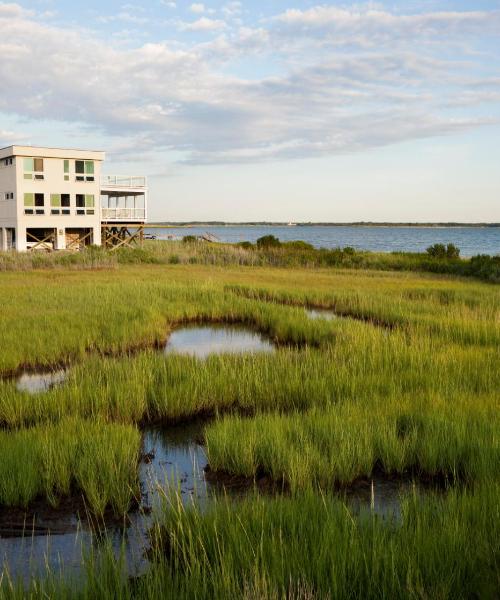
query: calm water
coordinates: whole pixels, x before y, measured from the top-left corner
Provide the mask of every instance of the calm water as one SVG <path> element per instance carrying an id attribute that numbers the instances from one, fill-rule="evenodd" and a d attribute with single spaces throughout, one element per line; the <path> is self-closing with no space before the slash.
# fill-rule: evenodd
<path id="1" fill-rule="evenodd" d="M 202 507 L 208 506 L 215 496 L 230 497 L 234 502 L 251 492 L 253 488 L 239 484 L 206 481 L 204 471 L 207 461 L 206 451 L 201 442 L 204 427 L 203 423 L 195 423 L 187 426 L 147 428 L 143 433 L 144 438 L 143 449 L 150 457 L 147 463 L 143 461 L 139 468 L 142 496 L 139 504 L 148 511 L 136 511 L 131 514 L 127 527 L 109 525 L 105 536 L 92 534 L 86 524 L 82 523 L 74 513 L 62 510 L 45 514 L 43 508 L 34 511 L 36 515 L 24 521 L 20 515 L 15 523 L 4 517 L 0 526 L 0 578 L 2 573 L 2 567 L 7 567 L 12 578 L 27 581 L 34 575 L 43 576 L 48 568 L 53 571 L 63 570 L 67 577 L 82 578 L 82 557 L 92 549 L 98 554 L 105 538 L 111 542 L 117 557 L 124 548 L 130 576 L 138 576 L 148 568 L 147 550 L 149 546 L 148 531 L 153 524 L 153 512 L 160 508 L 171 491 L 177 490 L 185 506 L 195 503 Z M 358 482 L 353 488 L 339 494 L 354 515 L 371 510 L 381 518 L 393 517 L 400 519 L 402 497 L 419 489 L 409 482 L 389 481 L 375 476 L 372 481 Z M 25 525 L 25 537 L 18 536 Z"/>
<path id="2" fill-rule="evenodd" d="M 260 236 L 272 234 L 283 241 L 302 240 L 312 244 L 316 247 L 330 248 L 351 246 L 357 249 L 388 252 L 397 251 L 424 252 L 430 245 L 437 243 L 453 243 L 460 248 L 462 257 L 478 254 L 500 254 L 500 228 L 487 227 L 481 228 L 477 227 L 378 227 L 340 226 L 336 227 L 320 226 L 282 226 L 278 227 L 270 226 L 261 227 L 253 226 L 220 226 L 214 227 L 174 228 L 170 229 L 147 229 L 147 233 L 157 235 L 158 239 L 167 239 L 171 235 L 175 240 L 187 235 L 200 235 L 207 232 L 216 236 L 224 242 L 256 241 Z"/>
<path id="3" fill-rule="evenodd" d="M 183 327 L 173 331 L 167 343 L 165 350 L 166 354 L 174 353 L 191 355 L 200 358 L 205 358 L 211 354 L 218 354 L 227 353 L 234 354 L 262 352 L 272 352 L 274 348 L 270 341 L 260 334 L 239 326 L 215 325 L 193 325 Z"/>
<path id="4" fill-rule="evenodd" d="M 21 374 L 18 378 L 16 384 L 17 390 L 21 392 L 27 392 L 31 394 L 36 394 L 46 392 L 65 381 L 67 374 L 66 370 L 61 369 L 54 371 L 50 370 L 42 372 L 33 373 L 28 371 Z"/>

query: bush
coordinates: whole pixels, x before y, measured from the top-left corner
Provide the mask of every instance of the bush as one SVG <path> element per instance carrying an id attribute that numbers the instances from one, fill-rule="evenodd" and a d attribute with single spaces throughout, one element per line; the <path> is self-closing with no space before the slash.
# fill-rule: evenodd
<path id="1" fill-rule="evenodd" d="M 344 254 L 349 255 L 354 255 L 356 252 L 354 248 L 352 247 L 346 246 L 348 247 L 344 247 L 343 252 Z"/>
<path id="2" fill-rule="evenodd" d="M 251 242 L 247 241 L 244 241 L 240 242 L 236 245 L 238 246 L 245 249 L 251 249 L 253 248 L 253 244 Z"/>
<path id="3" fill-rule="evenodd" d="M 182 242 L 187 244 L 194 243 L 198 241 L 197 237 L 193 235 L 187 235 L 182 238 Z"/>
<path id="4" fill-rule="evenodd" d="M 475 255 L 470 260 L 468 274 L 482 279 L 496 282 L 500 281 L 500 255 L 493 256 L 487 255 Z"/>
<path id="5" fill-rule="evenodd" d="M 257 239 L 256 244 L 258 248 L 266 248 L 279 247 L 282 245 L 279 239 L 273 235 L 267 235 L 261 237 Z"/>
<path id="6" fill-rule="evenodd" d="M 311 244 L 301 240 L 295 240 L 293 241 L 286 242 L 282 245 L 287 248 L 295 250 L 301 250 L 308 251 L 315 250 L 314 246 Z"/>
<path id="7" fill-rule="evenodd" d="M 427 248 L 427 253 L 431 256 L 435 258 L 444 259 L 444 258 L 451 259 L 455 259 L 459 258 L 460 253 L 460 249 L 451 243 L 446 245 L 439 243 L 437 243 Z"/>

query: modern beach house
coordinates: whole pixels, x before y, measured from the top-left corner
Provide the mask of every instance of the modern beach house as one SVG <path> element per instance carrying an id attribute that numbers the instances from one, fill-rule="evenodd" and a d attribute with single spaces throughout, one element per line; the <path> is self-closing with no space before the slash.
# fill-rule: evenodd
<path id="1" fill-rule="evenodd" d="M 103 245 L 114 248 L 127 244 L 142 237 L 147 215 L 147 180 L 142 176 L 102 175 L 101 171 L 105 157 L 105 152 L 74 149 L 66 149 L 13 145 L 0 150 L 0 250 L 78 250 L 90 244 Z"/>

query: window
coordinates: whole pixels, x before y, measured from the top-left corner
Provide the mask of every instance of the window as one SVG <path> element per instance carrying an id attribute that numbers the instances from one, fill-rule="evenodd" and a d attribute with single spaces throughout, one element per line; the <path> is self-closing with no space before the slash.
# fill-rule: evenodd
<path id="1" fill-rule="evenodd" d="M 77 194 L 76 199 L 77 215 L 85 215 L 83 214 L 91 215 L 95 214 L 95 204 L 94 195 L 89 194 L 83 195 L 85 194 Z"/>
<path id="2" fill-rule="evenodd" d="M 58 215 L 60 214 L 65 215 L 69 215 L 70 213 L 69 207 L 70 207 L 70 194 L 50 194 L 51 215 Z"/>
<path id="3" fill-rule="evenodd" d="M 69 181 L 70 179 L 69 169 L 69 165 L 70 161 L 66 159 L 64 161 L 64 179 L 65 181 Z"/>
<path id="4" fill-rule="evenodd" d="M 24 193 L 24 213 L 27 215 L 34 215 L 32 214 L 43 215 L 44 213 L 44 193 Z"/>
<path id="5" fill-rule="evenodd" d="M 4 159 L 4 165 L 7 166 L 12 165 L 13 163 L 13 158 L 11 157 Z"/>
<path id="6" fill-rule="evenodd" d="M 76 160 L 75 165 L 76 181 L 94 181 L 94 161 L 90 161 Z"/>
<path id="7" fill-rule="evenodd" d="M 44 180 L 44 160 L 41 158 L 23 158 L 24 172 L 24 179 L 29 179 Z"/>
<path id="8" fill-rule="evenodd" d="M 14 198 L 14 193 L 12 192 L 6 192 L 4 196 L 4 199 L 7 200 L 13 200 Z"/>

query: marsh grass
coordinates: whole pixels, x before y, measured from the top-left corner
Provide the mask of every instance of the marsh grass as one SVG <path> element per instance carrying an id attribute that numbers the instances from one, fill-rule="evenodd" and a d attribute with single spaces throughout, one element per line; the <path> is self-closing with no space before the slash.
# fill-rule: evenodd
<path id="1" fill-rule="evenodd" d="M 176 501 L 160 515 L 155 544 L 156 562 L 145 576 L 130 581 L 124 561 L 111 553 L 87 560 L 87 576 L 75 586 L 56 573 L 32 583 L 28 597 L 179 598 L 437 598 L 494 597 L 499 585 L 499 440 L 498 391 L 500 387 L 499 355 L 498 288 L 490 284 L 403 273 L 242 267 L 210 267 L 184 263 L 193 251 L 187 248 L 175 265 L 149 263 L 134 252 L 121 255 L 111 269 L 74 271 L 70 268 L 1 274 L 3 301 L 0 319 L 0 438 L 0 504 L 24 506 L 39 497 L 55 505 L 66 494 L 83 494 L 90 509 L 100 516 L 109 507 L 122 516 L 138 492 L 137 473 L 140 435 L 135 425 L 154 422 L 173 423 L 211 414 L 217 419 L 205 429 L 211 468 L 252 477 L 264 472 L 289 484 L 291 494 L 282 498 L 251 498 L 235 505 L 221 500 L 205 512 L 183 509 Z M 437 476 L 447 482 L 468 484 L 449 488 L 448 494 L 408 497 L 403 504 L 402 523 L 380 520 L 370 513 L 357 518 L 325 491 L 371 474 L 374 468 L 420 477 Z M 201 360 L 188 356 L 164 355 L 162 347 L 174 327 L 183 322 L 241 323 L 265 334 L 279 346 L 273 355 L 220 355 Z M 15 380 L 5 377 L 25 365 L 71 365 L 62 385 L 34 396 L 16 389 Z M 310 320 L 303 307 L 330 308 L 347 318 Z M 0 575 L 0 597 L 22 597 L 27 590 Z"/>
<path id="2" fill-rule="evenodd" d="M 355 518 L 340 501 L 333 497 L 309 492 L 273 498 L 252 497 L 235 504 L 223 498 L 204 513 L 195 507 L 185 509 L 180 500 L 173 498 L 159 515 L 152 536 L 152 566 L 141 578 L 127 578 L 126 562 L 106 545 L 100 554 L 93 554 L 86 558 L 87 578 L 77 583 L 59 573 L 49 573 L 45 580 L 35 580 L 27 590 L 5 578 L 0 583 L 0 597 L 11 600 L 17 598 L 57 598 L 184 599 L 193 598 L 214 599 L 310 600 L 314 598 L 363 598 L 380 600 L 387 598 L 424 598 L 444 600 L 476 598 L 494 599 L 498 590 L 500 519 L 498 500 L 499 484 L 461 492 L 453 490 L 446 495 L 413 493 L 402 499 L 402 515 L 399 521 L 378 518 L 368 511 Z"/>
<path id="3" fill-rule="evenodd" d="M 314 407 L 323 409 L 342 404 L 363 405 L 377 413 L 379 404 L 409 405 L 416 408 L 450 406 L 458 412 L 464 407 L 477 407 L 484 403 L 494 407 L 496 391 L 500 385 L 500 375 L 497 368 L 498 353 L 494 348 L 451 345 L 437 342 L 427 336 L 413 337 L 401 331 L 384 332 L 375 327 L 349 320 L 322 323 L 335 341 L 320 349 L 281 348 L 272 354 L 210 356 L 207 360 L 173 354 L 166 356 L 161 352 L 142 352 L 132 357 L 108 358 L 93 357 L 69 370 L 66 382 L 48 392 L 32 395 L 17 390 L 14 382 L 0 382 L 0 422 L 5 427 L 15 428 L 48 421 L 56 422 L 68 415 L 128 423 L 155 422 L 171 423 L 229 411 L 239 411 L 243 413 L 304 411 Z"/>
<path id="4" fill-rule="evenodd" d="M 457 257 L 450 259 L 432 257 L 427 253 L 393 252 L 370 252 L 349 248 L 317 249 L 301 242 L 289 242 L 276 247 L 233 244 L 209 244 L 194 240 L 190 243 L 171 241 L 146 242 L 142 247 L 124 248 L 111 252 L 99 247 L 90 247 L 81 252 L 31 253 L 0 252 L 0 271 L 44 269 L 59 270 L 63 269 L 84 270 L 100 268 L 118 268 L 122 265 L 135 264 L 195 264 L 213 266 L 243 266 L 299 269 L 316 269 L 320 268 L 426 272 L 453 276 L 472 277 L 496 282 L 500 281 L 500 256 L 482 255 L 465 259 Z"/>
<path id="5" fill-rule="evenodd" d="M 459 415 L 455 415 L 456 408 L 425 410 L 400 402 L 395 406 L 388 403 L 368 406 L 347 404 L 328 411 L 314 411 L 304 414 L 259 416 L 248 420 L 233 416 L 208 426 L 206 433 L 209 464 L 213 470 L 251 478 L 267 474 L 277 482 L 284 481 L 293 491 L 311 486 L 327 490 L 337 486 L 346 486 L 358 478 L 369 478 L 377 467 L 387 474 L 405 474 L 453 483 L 471 483 L 497 477 L 500 472 L 500 448 L 498 442 L 499 423 L 492 406 L 476 406 L 472 409 L 461 408 Z"/>
<path id="6" fill-rule="evenodd" d="M 0 504 L 4 506 L 26 507 L 37 498 L 45 498 L 52 506 L 56 506 L 62 497 L 83 494 L 90 510 L 99 517 L 103 516 L 106 508 L 111 507 L 117 516 L 124 515 L 129 509 L 132 498 L 138 495 L 137 467 L 140 447 L 140 433 L 133 427 L 115 424 L 104 424 L 67 418 L 54 425 L 45 425 L 13 432 L 0 432 Z"/>

